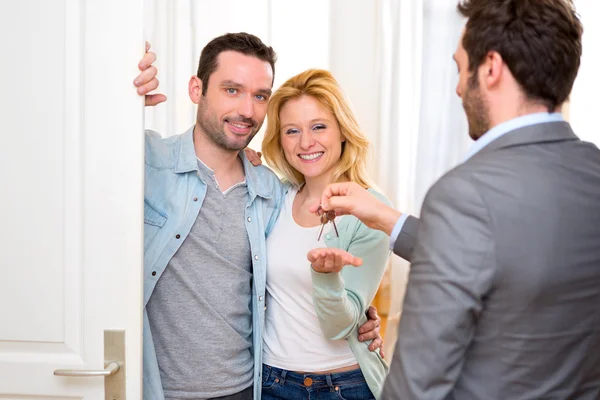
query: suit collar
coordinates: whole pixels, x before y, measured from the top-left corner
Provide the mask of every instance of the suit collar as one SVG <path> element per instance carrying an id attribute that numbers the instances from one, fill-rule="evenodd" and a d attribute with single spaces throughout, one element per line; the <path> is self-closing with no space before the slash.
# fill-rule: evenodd
<path id="1" fill-rule="evenodd" d="M 566 141 L 579 140 L 571 128 L 570 124 L 564 120 L 557 122 L 549 122 L 532 125 L 527 126 L 510 131 L 487 145 L 472 157 L 480 156 L 479 155 L 510 147 L 520 146 L 524 145 Z"/>

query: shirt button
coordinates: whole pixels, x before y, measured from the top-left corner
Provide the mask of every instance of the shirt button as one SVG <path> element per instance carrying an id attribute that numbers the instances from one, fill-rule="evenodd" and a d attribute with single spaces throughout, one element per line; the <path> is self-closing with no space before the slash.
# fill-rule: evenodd
<path id="1" fill-rule="evenodd" d="M 259 301 L 262 301 L 263 300 L 263 296 L 259 296 Z"/>
<path id="2" fill-rule="evenodd" d="M 196 197 L 194 197 L 193 200 L 195 202 L 199 199 Z"/>
<path id="3" fill-rule="evenodd" d="M 330 240 L 331 239 L 331 235 L 329 234 L 327 234 L 326 237 L 327 240 Z"/>
<path id="4" fill-rule="evenodd" d="M 254 257 L 255 260 L 258 260 L 259 258 L 258 254 L 257 256 L 256 254 Z"/>
<path id="5" fill-rule="evenodd" d="M 154 276 L 156 276 L 156 271 L 152 271 L 151 275 Z"/>
<path id="6" fill-rule="evenodd" d="M 178 234 L 174 237 L 176 237 L 176 239 L 180 239 L 181 235 L 180 237 L 180 234 Z"/>
<path id="7" fill-rule="evenodd" d="M 248 217 L 247 220 L 249 222 L 251 222 L 252 219 L 250 218 L 252 217 Z"/>

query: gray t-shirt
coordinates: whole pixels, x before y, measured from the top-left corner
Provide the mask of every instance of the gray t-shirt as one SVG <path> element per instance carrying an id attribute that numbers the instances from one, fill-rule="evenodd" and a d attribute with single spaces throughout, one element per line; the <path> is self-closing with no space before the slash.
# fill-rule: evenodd
<path id="1" fill-rule="evenodd" d="M 222 193 L 211 170 L 199 161 L 199 177 L 207 184 L 207 192 L 198 216 L 190 232 L 160 278 L 147 305 L 149 321 L 157 356 L 162 383 L 167 399 L 204 399 L 224 396 L 242 391 L 253 384 L 251 293 L 252 268 L 250 244 L 246 229 L 244 212 L 248 199 L 248 190 L 245 182 L 235 186 Z"/>

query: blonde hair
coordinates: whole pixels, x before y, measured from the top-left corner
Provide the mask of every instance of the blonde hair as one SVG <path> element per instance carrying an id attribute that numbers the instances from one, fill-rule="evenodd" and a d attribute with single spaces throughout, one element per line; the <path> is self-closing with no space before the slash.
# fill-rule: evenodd
<path id="1" fill-rule="evenodd" d="M 268 122 L 262 146 L 262 153 L 270 166 L 297 187 L 305 182 L 304 176 L 290 164 L 286 158 L 281 145 L 281 125 L 279 114 L 284 105 L 290 100 L 305 96 L 309 96 L 317 100 L 334 115 L 339 125 L 342 138 L 346 140 L 342 144 L 342 152 L 335 169 L 333 176 L 333 182 L 344 180 L 355 182 L 365 188 L 372 187 L 366 168 L 369 142 L 361 130 L 345 96 L 338 83 L 328 71 L 316 69 L 309 69 L 289 79 L 274 93 L 269 102 L 267 115 Z"/>

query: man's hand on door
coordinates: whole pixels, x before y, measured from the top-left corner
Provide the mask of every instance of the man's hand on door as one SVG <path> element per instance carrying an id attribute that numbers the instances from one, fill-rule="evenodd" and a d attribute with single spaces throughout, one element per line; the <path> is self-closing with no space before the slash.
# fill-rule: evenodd
<path id="1" fill-rule="evenodd" d="M 158 69 L 152 65 L 156 59 L 156 54 L 150 51 L 150 44 L 146 41 L 146 52 L 140 61 L 138 67 L 141 72 L 134 80 L 134 85 L 137 89 L 137 94 L 145 96 L 145 106 L 154 106 L 167 100 L 167 98 L 164 94 L 156 93 L 152 94 L 150 93 L 158 88 L 159 84 L 157 77 Z"/>

